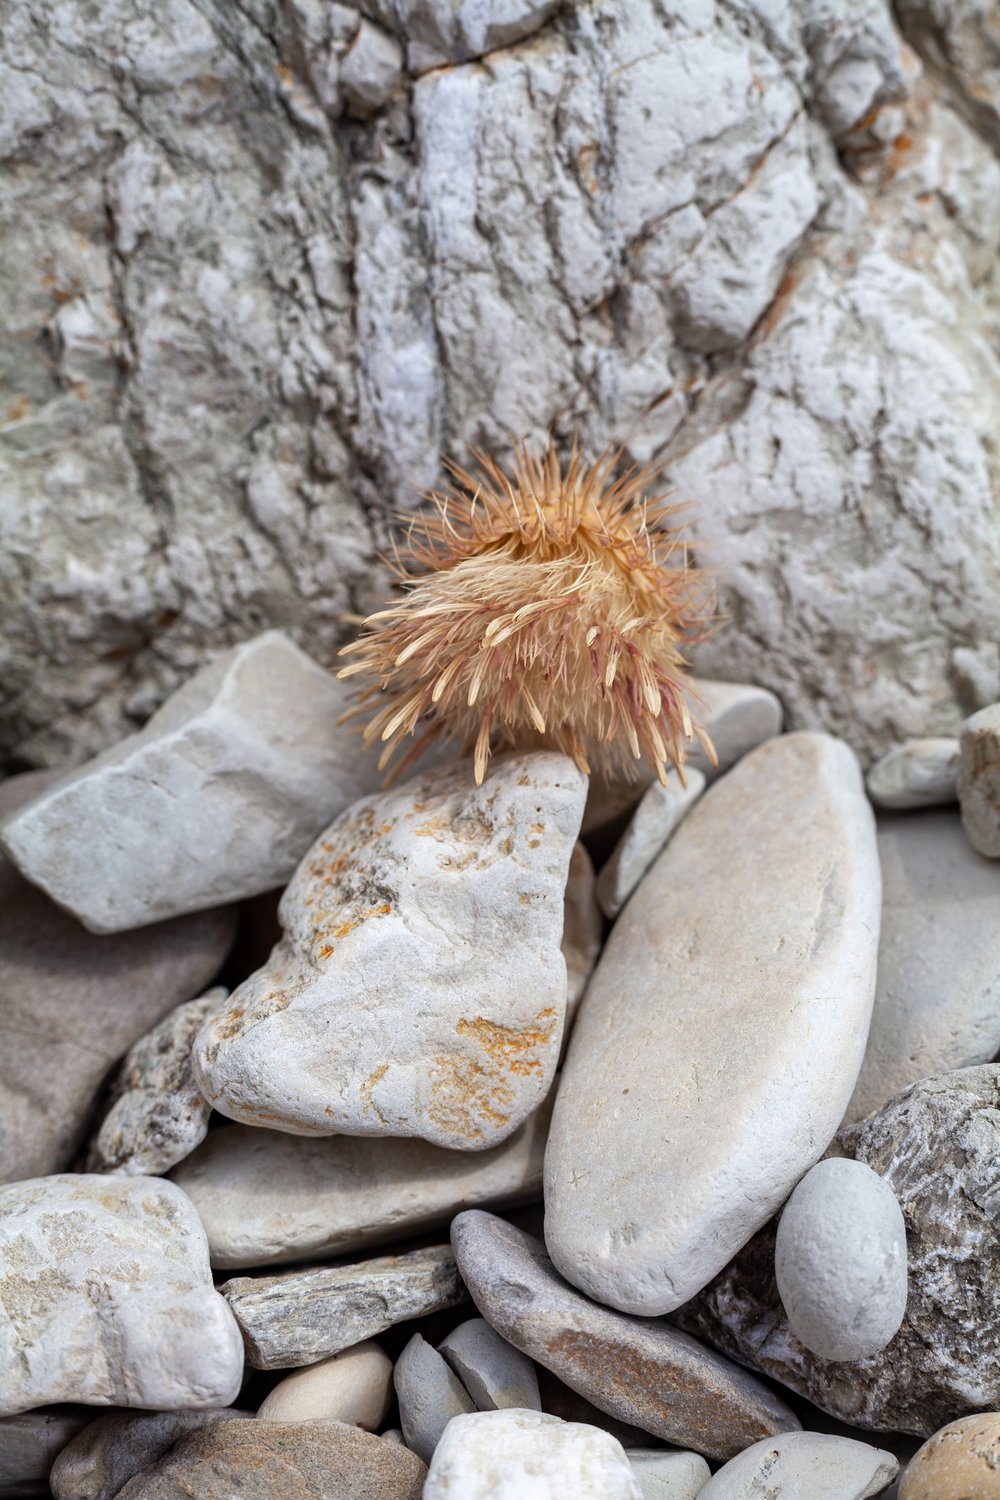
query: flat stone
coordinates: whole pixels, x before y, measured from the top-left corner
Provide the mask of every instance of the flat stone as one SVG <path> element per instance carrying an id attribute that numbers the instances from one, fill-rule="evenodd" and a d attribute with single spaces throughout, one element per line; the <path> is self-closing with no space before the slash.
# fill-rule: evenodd
<path id="1" fill-rule="evenodd" d="M 351 1253 L 443 1226 L 462 1208 L 477 1206 L 512 1206 L 541 1199 L 543 1153 L 552 1106 L 547 1102 L 502 1144 L 482 1153 L 455 1152 L 415 1139 L 344 1137 L 309 1139 L 243 1126 L 226 1126 L 211 1132 L 201 1147 L 175 1170 L 173 1178 L 192 1199 L 207 1233 L 213 1267 L 220 1269 L 255 1267 Z"/>
<path id="2" fill-rule="evenodd" d="M 347 1265 L 308 1268 L 271 1276 L 246 1277 L 229 1280 L 218 1289 L 227 1300 L 244 1335 L 247 1362 L 255 1369 L 273 1369 L 308 1365 L 368 1339 L 401 1322 L 457 1306 L 468 1297 L 448 1244 Z"/>
<path id="3" fill-rule="evenodd" d="M 425 1341 L 419 1333 L 414 1333 L 398 1359 L 392 1376 L 399 1405 L 401 1425 L 407 1447 L 429 1463 L 444 1430 L 453 1417 L 477 1410 L 473 1399 L 441 1354 Z"/>
<path id="4" fill-rule="evenodd" d="M 322 1418 L 374 1431 L 383 1423 L 391 1404 L 393 1363 L 377 1343 L 367 1340 L 334 1356 L 297 1371 L 278 1383 L 270 1392 L 258 1410 L 257 1418 L 273 1422 L 303 1422 Z"/>
<path id="5" fill-rule="evenodd" d="M 778 1289 L 789 1323 L 802 1345 L 830 1362 L 854 1360 L 878 1353 L 889 1343 L 901 1324 L 907 1302 L 907 1253 L 905 1224 L 900 1206 L 885 1180 L 861 1162 L 835 1157 L 819 1162 L 799 1182 L 781 1213 L 776 1237 L 775 1270 Z"/>
<path id="6" fill-rule="evenodd" d="M 771 1500 L 859 1500 L 880 1495 L 897 1474 L 899 1465 L 893 1454 L 846 1438 L 810 1432 L 793 1432 L 754 1445 L 725 1465 L 699 1493 L 700 1500 L 750 1500 L 765 1495 Z"/>
<path id="7" fill-rule="evenodd" d="M 117 932 L 236 900 L 279 886 L 289 877 L 319 831 L 346 806 L 379 784 L 374 758 L 361 753 L 348 728 L 336 725 L 348 702 L 347 690 L 279 631 L 270 631 L 221 655 L 198 672 L 155 713 L 145 727 L 54 784 L 3 824 L 0 842 L 25 875 L 96 933 Z"/>
<path id="8" fill-rule="evenodd" d="M 89 1423 L 91 1414 L 86 1408 L 65 1406 L 34 1410 L 0 1418 L 0 1496 L 5 1500 L 19 1500 L 23 1497 L 47 1496 L 49 1492 L 49 1472 L 56 1457 L 82 1428 Z"/>
<path id="9" fill-rule="evenodd" d="M 204 1411 L 173 1411 L 144 1413 L 112 1412 L 91 1420 L 60 1452 L 51 1468 L 49 1479 L 53 1500 L 114 1500 L 130 1479 L 146 1470 L 167 1454 L 181 1438 L 198 1429 L 222 1420 L 247 1419 L 254 1417 L 252 1412 L 227 1407 Z"/>
<path id="10" fill-rule="evenodd" d="M 561 947 L 567 971 L 566 1032 L 594 969 L 603 942 L 603 919 L 597 899 L 595 871 L 588 852 L 582 843 L 577 840 L 571 856 L 564 900 L 564 923 Z"/>
<path id="11" fill-rule="evenodd" d="M 153 1175 L 165 1173 L 192 1152 L 206 1136 L 211 1109 L 195 1082 L 191 1050 L 194 1037 L 206 1020 L 223 1009 L 229 990 L 219 985 L 200 997 L 174 1009 L 160 1023 L 130 1048 L 113 1082 L 109 1106 L 91 1144 L 85 1168 L 90 1172 Z"/>
<path id="12" fill-rule="evenodd" d="M 769 1217 L 823 1151 L 842 1119 L 859 1071 L 873 1001 L 880 908 L 880 877 L 872 813 L 855 756 L 842 741 L 803 732 L 762 743 L 707 792 L 678 829 L 620 917 L 601 956 L 574 1030 L 555 1105 L 545 1166 L 546 1244 L 559 1271 L 593 1298 L 626 1311 L 648 1315 L 667 1313 L 694 1296 Z"/>
<path id="13" fill-rule="evenodd" d="M 959 744 L 956 738 L 928 738 L 909 740 L 887 752 L 869 771 L 866 780 L 869 797 L 876 806 L 892 810 L 907 810 L 954 803 L 957 799 L 957 784 Z"/>
<path id="14" fill-rule="evenodd" d="M 161 1408 L 211 1408 L 233 1402 L 240 1388 L 243 1370 L 242 1339 L 229 1307 L 213 1288 L 204 1233 L 192 1204 L 176 1186 L 160 1179 L 57 1175 L 0 1188 L 0 1416 L 59 1401 Z"/>
<path id="15" fill-rule="evenodd" d="M 1000 1413 L 993 1411 L 962 1418 L 943 1427 L 913 1456 L 900 1482 L 898 1500 L 991 1500 L 999 1492 L 998 1477 L 1000 1470 Z"/>
<path id="16" fill-rule="evenodd" d="M 675 1314 L 676 1323 L 807 1398 L 816 1406 L 856 1428 L 929 1436 L 957 1415 L 1000 1409 L 1000 1369 L 994 1352 L 1000 1344 L 1000 1303 L 995 1295 L 1000 1266 L 996 1163 L 1000 1154 L 1000 1066 L 990 1065 L 953 1072 L 914 1084 L 869 1118 L 840 1132 L 830 1151 L 864 1163 L 884 1179 L 903 1210 L 908 1242 L 908 1297 L 905 1316 L 896 1337 L 879 1354 L 847 1363 L 825 1361 L 806 1350 L 795 1337 L 782 1308 L 774 1278 L 775 1224 L 764 1229 L 704 1292 Z"/>
<path id="17" fill-rule="evenodd" d="M 776 1395 L 742 1370 L 659 1320 L 635 1318 L 593 1303 L 570 1286 L 557 1274 L 540 1242 L 493 1215 L 474 1210 L 459 1214 L 452 1224 L 452 1241 L 461 1274 L 480 1312 L 500 1335 L 604 1411 L 666 1441 L 720 1459 L 727 1459 L 760 1438 L 798 1427 L 798 1420 Z"/>
<path id="18" fill-rule="evenodd" d="M 1000 704 L 995 704 L 974 714 L 963 723 L 960 734 L 958 790 L 963 825 L 970 842 L 979 853 L 991 858 L 1000 857 Z"/>
<path id="19" fill-rule="evenodd" d="M 642 1500 L 695 1500 L 709 1479 L 711 1471 L 705 1459 L 698 1454 L 681 1452 L 667 1452 L 655 1449 L 626 1449 L 626 1454 L 638 1484 Z"/>
<path id="20" fill-rule="evenodd" d="M 469 1320 L 459 1325 L 438 1345 L 438 1349 L 458 1376 L 480 1412 L 510 1408 L 542 1410 L 534 1363 L 498 1334 L 484 1318 Z"/>
<path id="21" fill-rule="evenodd" d="M 849 1120 L 861 1119 L 911 1083 L 943 1072 L 991 1061 L 1000 1051 L 1000 882 L 995 865 L 971 848 L 954 810 L 936 810 L 881 819 L 877 831 L 883 885 L 882 914 L 875 1002 L 862 1069 L 846 1114 Z"/>
<path id="22" fill-rule="evenodd" d="M 109 1071 L 125 1051 L 172 1007 L 198 993 L 218 972 L 235 934 L 236 914 L 233 908 L 208 911 L 111 938 L 92 936 L 25 879 L 0 855 L 0 1124 L 0 1183 L 45 1175 L 66 1169 L 84 1137 L 92 1104 Z M 0 784 L 0 813 L 16 807 L 51 781 L 45 774 L 28 773 Z"/>
<path id="23" fill-rule="evenodd" d="M 414 1453 L 353 1426 L 320 1419 L 306 1422 L 217 1422 L 182 1439 L 155 1467 L 130 1482 L 121 1493 L 123 1500 L 226 1500 L 238 1494 L 240 1500 L 382 1500 L 421 1500 L 426 1468 Z"/>
<path id="24" fill-rule="evenodd" d="M 441 1146 L 480 1151 L 503 1140 L 542 1102 L 552 1083 L 562 1037 L 568 986 L 561 945 L 567 872 L 582 813 L 586 780 L 567 757 L 553 752 L 528 752 L 496 760 L 483 786 L 475 786 L 468 762 L 417 777 L 399 788 L 358 802 L 319 838 L 284 893 L 279 911 L 284 934 L 267 965 L 235 990 L 228 1010 L 205 1026 L 194 1047 L 195 1067 L 201 1089 L 220 1112 L 254 1125 L 274 1125 L 298 1134 L 419 1136 Z"/>
<path id="25" fill-rule="evenodd" d="M 656 781 L 648 786 L 627 828 L 600 873 L 597 886 L 597 896 L 602 911 L 611 920 L 617 915 L 706 785 L 706 777 L 694 767 L 685 770 L 686 787 L 674 771 L 669 772 L 666 786 Z"/>
<path id="26" fill-rule="evenodd" d="M 433 1456 L 422 1500 L 446 1500 L 446 1496 L 468 1500 L 512 1500 L 529 1494 L 536 1500 L 640 1500 L 640 1490 L 619 1442 L 598 1428 L 562 1422 L 559 1418 L 529 1410 L 507 1409 L 456 1417 L 450 1422 Z"/>
<path id="27" fill-rule="evenodd" d="M 694 678 L 692 682 L 692 710 L 712 740 L 717 758 L 717 766 L 713 767 L 698 742 L 692 746 L 686 764 L 708 776 L 721 776 L 750 751 L 766 741 L 781 734 L 784 708 L 777 696 L 768 689 L 750 684 Z"/>

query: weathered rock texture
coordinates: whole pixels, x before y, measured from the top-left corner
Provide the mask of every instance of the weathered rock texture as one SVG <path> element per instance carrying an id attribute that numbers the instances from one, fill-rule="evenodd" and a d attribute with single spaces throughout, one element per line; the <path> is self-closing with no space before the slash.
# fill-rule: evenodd
<path id="1" fill-rule="evenodd" d="M 793 727 L 827 726 L 867 753 L 908 735 L 946 732 L 998 694 L 1000 537 L 996 520 L 999 298 L 993 266 L 1000 228 L 1000 92 L 989 9 L 918 0 L 807 2 L 513 4 L 493 23 L 485 6 L 191 0 L 42 0 L 9 16 L 0 78 L 4 335 L 0 363 L 3 636 L 4 750 L 34 763 L 81 759 L 139 722 L 207 653 L 277 623 L 326 660 L 340 638 L 339 610 L 374 603 L 383 581 L 372 560 L 386 510 L 438 476 L 440 449 L 508 445 L 510 432 L 578 431 L 593 446 L 625 440 L 629 458 L 664 457 L 682 494 L 699 503 L 703 558 L 718 571 L 729 624 L 700 654 L 702 668 L 777 689 Z"/>

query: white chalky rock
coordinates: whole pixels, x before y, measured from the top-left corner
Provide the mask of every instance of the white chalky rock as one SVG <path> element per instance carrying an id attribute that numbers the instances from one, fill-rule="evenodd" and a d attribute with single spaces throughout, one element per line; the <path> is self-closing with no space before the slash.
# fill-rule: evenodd
<path id="1" fill-rule="evenodd" d="M 907 1243 L 903 1214 L 890 1186 L 865 1163 L 835 1156 L 814 1166 L 796 1187 L 782 1213 L 777 1230 L 775 1257 L 776 1284 L 793 1333 L 808 1350 L 828 1361 L 862 1360 L 881 1351 L 900 1328 L 907 1302 Z"/>
<path id="2" fill-rule="evenodd" d="M 337 721 L 349 702 L 348 691 L 280 632 L 272 631 L 225 653 L 196 674 L 155 713 L 146 726 L 49 788 L 4 823 L 0 842 L 23 873 L 94 932 L 118 932 L 275 888 L 288 878 L 318 832 L 345 807 L 379 783 L 374 762 Z"/>
<path id="3" fill-rule="evenodd" d="M 686 764 L 708 775 L 721 774 L 761 743 L 780 734 L 783 722 L 783 707 L 777 696 L 770 690 L 750 684 L 693 678 L 691 699 L 692 710 L 712 740 L 717 759 L 717 767 L 713 768 L 703 748 L 695 741 L 692 745 Z"/>
<path id="4" fill-rule="evenodd" d="M 235 990 L 229 1009 L 206 1025 L 194 1046 L 199 1084 L 216 1109 L 236 1119 L 304 1134 L 415 1135 L 455 1149 L 482 1150 L 504 1139 L 539 1105 L 551 1085 L 561 1042 L 567 994 L 566 966 L 561 950 L 567 869 L 582 815 L 586 780 L 568 758 L 555 752 L 505 756 L 494 763 L 483 787 L 475 787 L 468 762 L 415 778 L 398 789 L 359 801 L 320 837 L 286 890 L 278 913 L 285 933 L 266 966 Z"/>
<path id="5" fill-rule="evenodd" d="M 970 842 L 979 853 L 991 858 L 1000 858 L 1000 704 L 995 704 L 974 714 L 961 726 L 958 789 L 963 825 Z"/>
<path id="6" fill-rule="evenodd" d="M 711 1475 L 708 1463 L 700 1454 L 659 1449 L 626 1449 L 626 1454 L 638 1484 L 642 1500 L 696 1500 Z"/>
<path id="7" fill-rule="evenodd" d="M 882 1493 L 898 1473 L 899 1465 L 893 1454 L 853 1439 L 806 1431 L 785 1433 L 751 1446 L 719 1470 L 699 1493 L 699 1500 L 787 1500 L 867 1500 Z"/>
<path id="8" fill-rule="evenodd" d="M 512 1408 L 494 1412 L 480 1412 L 451 1419 L 435 1451 L 423 1492 L 424 1500 L 539 1500 L 641 1500 L 641 1493 L 620 1442 L 604 1430 L 579 1423 L 570 1423 L 540 1412 Z"/>
<path id="9" fill-rule="evenodd" d="M 165 1180 L 65 1174 L 20 1182 L 0 1189 L 0 1416 L 56 1401 L 176 1409 L 226 1406 L 237 1397 L 243 1372 L 243 1343 L 236 1320 L 212 1284 L 205 1235 L 193 1206 L 181 1190 Z"/>
<path id="10" fill-rule="evenodd" d="M 909 740 L 887 752 L 869 771 L 866 781 L 869 796 L 875 805 L 889 810 L 908 810 L 952 803 L 957 800 L 957 783 L 959 752 L 959 741 L 953 738 L 928 738 Z"/>
<path id="11" fill-rule="evenodd" d="M 617 915 L 706 785 L 704 773 L 693 767 L 685 770 L 686 787 L 674 771 L 669 772 L 666 786 L 655 781 L 648 787 L 620 841 L 601 870 L 597 885 L 597 897 L 604 914 L 611 919 Z"/>
<path id="12" fill-rule="evenodd" d="M 374 1431 L 380 1426 L 388 1412 L 391 1401 L 393 1364 L 381 1347 L 371 1339 L 289 1375 L 273 1388 L 257 1411 L 257 1417 L 268 1421 L 297 1422 L 320 1419 L 332 1420 Z"/>
<path id="13" fill-rule="evenodd" d="M 631 1313 L 658 1315 L 682 1305 L 708 1282 L 771 1215 L 834 1136 L 857 1077 L 871 1015 L 880 914 L 880 878 L 873 817 L 855 757 L 845 744 L 823 734 L 799 733 L 768 741 L 710 789 L 683 823 L 618 920 L 583 1001 L 556 1100 L 545 1165 L 546 1243 L 561 1274 L 597 1300 Z"/>

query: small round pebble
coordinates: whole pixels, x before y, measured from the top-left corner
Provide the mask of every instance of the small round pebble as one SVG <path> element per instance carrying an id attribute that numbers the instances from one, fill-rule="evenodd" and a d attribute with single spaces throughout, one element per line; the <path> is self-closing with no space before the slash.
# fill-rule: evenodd
<path id="1" fill-rule="evenodd" d="M 547 1500 L 642 1500 L 641 1492 L 620 1442 L 599 1428 L 564 1422 L 556 1417 L 531 1410 L 509 1409 L 458 1416 L 450 1421 L 435 1451 L 423 1492 L 424 1500 Z"/>
<path id="2" fill-rule="evenodd" d="M 375 1431 L 387 1415 L 391 1401 L 392 1362 L 376 1342 L 367 1340 L 334 1356 L 290 1374 L 273 1388 L 257 1412 L 257 1417 L 273 1422 L 298 1422 L 326 1419 Z"/>
<path id="3" fill-rule="evenodd" d="M 899 1485 L 898 1500 L 997 1500 L 1000 1495 L 1000 1412 L 989 1412 L 959 1419 L 940 1429 L 918 1451 L 911 1460 Z"/>

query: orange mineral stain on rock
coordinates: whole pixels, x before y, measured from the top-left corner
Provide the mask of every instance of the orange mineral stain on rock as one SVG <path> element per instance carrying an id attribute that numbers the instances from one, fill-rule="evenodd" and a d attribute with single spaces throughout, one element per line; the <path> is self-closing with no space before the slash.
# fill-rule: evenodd
<path id="1" fill-rule="evenodd" d="M 477 1016 L 472 1020 L 460 1018 L 455 1028 L 459 1035 L 474 1040 L 487 1055 L 495 1066 L 521 1076 L 542 1071 L 542 1064 L 535 1052 L 545 1047 L 551 1039 L 555 1015 L 554 1009 L 547 1008 L 536 1014 L 534 1026 L 519 1029 L 506 1027 Z"/>

